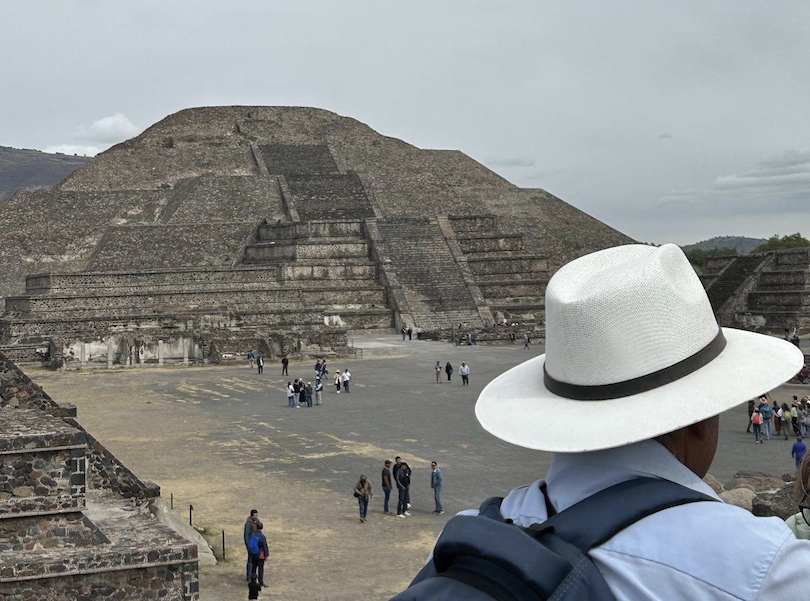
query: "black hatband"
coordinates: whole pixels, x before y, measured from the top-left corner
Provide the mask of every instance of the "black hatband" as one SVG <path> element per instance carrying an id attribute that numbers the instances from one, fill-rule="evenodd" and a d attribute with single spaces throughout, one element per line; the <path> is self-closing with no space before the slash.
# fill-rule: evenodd
<path id="1" fill-rule="evenodd" d="M 544 382 L 547 389 L 551 392 L 559 396 L 575 400 L 606 400 L 630 396 L 651 390 L 665 385 L 680 379 L 696 371 L 713 360 L 722 352 L 726 345 L 726 340 L 720 328 L 718 334 L 708 345 L 696 353 L 673 365 L 649 374 L 625 381 L 610 384 L 589 386 L 571 384 L 559 381 L 549 375 L 544 364 Z"/>

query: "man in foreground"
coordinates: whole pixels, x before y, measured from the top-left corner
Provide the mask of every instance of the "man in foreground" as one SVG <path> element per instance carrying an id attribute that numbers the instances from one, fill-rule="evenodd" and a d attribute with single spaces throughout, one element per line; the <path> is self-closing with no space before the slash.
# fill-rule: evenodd
<path id="1" fill-rule="evenodd" d="M 755 333 L 719 328 L 701 283 L 678 246 L 629 245 L 593 253 L 566 265 L 551 279 L 546 292 L 546 353 L 515 367 L 494 380 L 480 393 L 475 414 L 485 430 L 512 444 L 555 453 L 546 479 L 512 490 L 499 506 L 504 518 L 527 528 L 615 484 L 641 477 L 668 480 L 719 501 L 694 502 L 664 509 L 638 520 L 588 551 L 616 599 L 750 599 L 805 598 L 810 587 L 810 542 L 798 541 L 779 518 L 758 518 L 740 508 L 724 504 L 702 480 L 711 465 L 718 443 L 719 414 L 790 379 L 801 368 L 803 356 L 791 343 Z M 572 431 L 549 427 L 550 414 L 590 426 Z M 492 542 L 479 542 L 486 549 Z"/>

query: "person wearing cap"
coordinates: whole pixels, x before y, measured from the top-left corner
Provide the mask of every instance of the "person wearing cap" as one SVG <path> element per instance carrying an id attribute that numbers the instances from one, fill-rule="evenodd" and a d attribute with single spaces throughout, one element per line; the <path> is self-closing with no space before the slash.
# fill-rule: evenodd
<path id="1" fill-rule="evenodd" d="M 485 430 L 508 443 L 554 453 L 547 476 L 531 485 L 513 489 L 500 506 L 504 517 L 523 527 L 546 521 L 551 507 L 558 512 L 612 485 L 642 476 L 668 480 L 717 500 L 678 505 L 642 518 L 588 552 L 617 599 L 805 599 L 810 586 L 810 541 L 798 541 L 781 519 L 756 517 L 744 509 L 723 503 L 702 478 L 707 474 L 718 445 L 719 413 L 764 394 L 793 377 L 803 363 L 802 353 L 789 342 L 752 332 L 719 327 L 702 284 L 680 248 L 669 244 L 659 247 L 632 244 L 585 255 L 562 267 L 551 279 L 546 290 L 546 352 L 509 370 L 487 385 L 476 402 L 475 415 Z M 576 430 L 548 428 L 548 416 L 562 413 L 575 423 L 588 423 L 592 426 Z"/>

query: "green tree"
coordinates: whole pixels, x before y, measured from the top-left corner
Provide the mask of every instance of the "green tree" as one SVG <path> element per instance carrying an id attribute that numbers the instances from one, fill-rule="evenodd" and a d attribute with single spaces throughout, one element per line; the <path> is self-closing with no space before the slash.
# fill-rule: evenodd
<path id="1" fill-rule="evenodd" d="M 777 250 L 782 250 L 796 248 L 810 247 L 810 240 L 804 238 L 799 232 L 791 235 L 780 236 L 777 234 L 770 237 L 766 243 L 755 248 L 752 252 L 765 252 Z"/>

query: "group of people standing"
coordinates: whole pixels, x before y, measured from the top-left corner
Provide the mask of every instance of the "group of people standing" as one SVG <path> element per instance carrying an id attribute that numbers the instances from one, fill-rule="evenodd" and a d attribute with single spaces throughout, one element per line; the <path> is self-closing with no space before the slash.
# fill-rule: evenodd
<path id="1" fill-rule="evenodd" d="M 806 396 L 799 400 L 797 396 L 793 396 L 793 401 L 790 405 L 773 400 L 772 403 L 766 394 L 757 399 L 748 401 L 748 407 L 749 423 L 746 431 L 750 433 L 752 429 L 755 436 L 755 443 L 761 444 L 765 440 L 771 440 L 772 433 L 777 436 L 783 435 L 786 441 L 790 433 L 797 437 L 806 437 L 810 422 L 810 396 Z"/>
<path id="2" fill-rule="evenodd" d="M 452 364 L 448 361 L 443 368 L 439 360 L 437 361 L 434 367 L 436 383 L 442 383 L 442 371 L 444 371 L 448 383 L 452 382 L 452 375 L 455 373 Z M 470 366 L 466 362 L 462 362 L 459 368 L 459 374 L 461 375 L 462 385 L 469 385 Z"/>
<path id="3" fill-rule="evenodd" d="M 325 359 L 316 361 L 314 368 L 315 374 L 314 386 L 312 382 L 306 382 L 302 379 L 297 378 L 293 381 L 288 381 L 286 391 L 288 403 L 288 407 L 295 408 L 305 406 L 322 405 L 323 401 L 324 380 L 328 378 L 329 373 Z M 352 375 L 347 367 L 343 372 L 336 370 L 334 377 L 334 382 L 336 393 L 344 392 L 349 394 Z M 282 374 L 287 374 L 287 364 L 282 363 Z"/>
<path id="4" fill-rule="evenodd" d="M 411 515 L 409 511 L 411 504 L 410 491 L 412 471 L 408 463 L 402 460 L 400 456 L 396 456 L 393 466 L 391 460 L 385 460 L 381 473 L 381 484 L 384 495 L 383 506 L 383 514 L 392 514 L 389 507 L 391 493 L 395 488 L 397 492 L 397 505 L 396 516 L 403 518 Z M 433 490 L 435 507 L 434 513 L 440 514 L 444 512 L 441 500 L 443 481 L 443 475 L 435 460 L 431 464 L 431 489 Z M 363 510 L 361 506 L 361 515 Z"/>
<path id="5" fill-rule="evenodd" d="M 418 326 L 414 329 L 412 326 L 403 324 L 400 329 L 400 333 L 403 341 L 407 340 L 411 340 L 414 333 L 416 332 L 417 340 L 422 340 L 422 329 Z"/>

